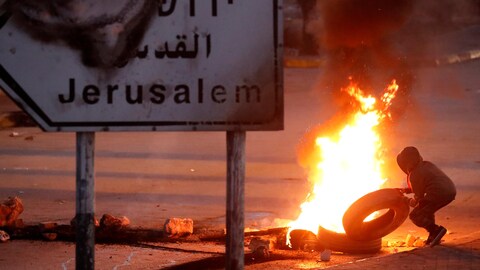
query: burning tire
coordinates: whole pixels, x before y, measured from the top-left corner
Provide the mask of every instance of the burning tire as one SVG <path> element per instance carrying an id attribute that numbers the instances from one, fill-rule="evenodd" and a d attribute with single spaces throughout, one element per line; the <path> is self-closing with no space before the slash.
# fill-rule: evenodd
<path id="1" fill-rule="evenodd" d="M 318 238 L 318 243 L 321 247 L 341 252 L 355 254 L 368 254 L 377 253 L 381 248 L 381 239 L 368 240 L 364 241 L 360 241 L 349 238 L 346 234 L 342 233 L 337 233 L 326 229 L 322 227 L 319 227 Z"/>
<path id="2" fill-rule="evenodd" d="M 406 219 L 409 213 L 409 206 L 405 196 L 401 192 L 396 189 L 382 189 L 368 194 L 362 197 L 355 202 L 348 208 L 343 217 L 343 224 L 346 234 L 350 238 L 361 241 L 368 240 L 377 239 L 389 234 L 399 227 Z M 368 216 L 377 211 L 385 210 L 388 209 L 388 211 L 380 216 L 370 221 L 364 221 Z"/>

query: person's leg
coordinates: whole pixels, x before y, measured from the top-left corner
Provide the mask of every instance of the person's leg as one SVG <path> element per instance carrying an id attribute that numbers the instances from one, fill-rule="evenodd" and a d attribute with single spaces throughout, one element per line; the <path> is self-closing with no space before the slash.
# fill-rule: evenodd
<path id="1" fill-rule="evenodd" d="M 425 243 L 427 245 L 433 246 L 439 244 L 441 240 L 441 238 L 445 235 L 447 230 L 442 226 L 436 225 L 434 213 L 452 201 L 430 201 L 424 200 L 416 207 L 412 211 L 409 216 L 413 223 L 418 226 L 426 229 L 430 233 Z"/>

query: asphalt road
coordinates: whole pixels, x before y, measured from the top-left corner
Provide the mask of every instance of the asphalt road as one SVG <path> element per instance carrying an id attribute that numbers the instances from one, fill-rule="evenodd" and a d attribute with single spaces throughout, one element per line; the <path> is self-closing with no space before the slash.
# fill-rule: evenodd
<path id="1" fill-rule="evenodd" d="M 188 217 L 194 219 L 195 224 L 223 228 L 225 214 L 226 136 L 224 132 L 150 133 L 127 132 L 123 133 L 97 133 L 95 161 L 95 199 L 97 216 L 107 213 L 128 216 L 134 226 L 160 228 L 167 217 Z M 480 145 L 478 137 L 480 133 L 480 61 L 467 61 L 462 63 L 418 68 L 415 72 L 417 81 L 404 114 L 395 120 L 387 139 L 388 151 L 392 156 L 408 145 L 415 145 L 421 150 L 425 159 L 433 161 L 449 174 L 458 187 L 458 198 L 439 213 L 436 219 L 450 230 L 445 238 L 447 242 L 477 232 L 480 219 Z M 277 132 L 247 132 L 246 199 L 246 228 L 261 228 L 278 225 L 276 219 L 296 219 L 300 204 L 309 191 L 305 172 L 296 162 L 296 147 L 305 132 L 310 128 L 325 122 L 335 114 L 336 108 L 331 96 L 319 87 L 323 72 L 322 68 L 285 70 L 285 130 Z M 8 128 L 0 130 L 0 197 L 21 196 L 26 209 L 21 216 L 25 222 L 55 221 L 67 224 L 75 214 L 75 133 L 45 133 L 37 128 Z M 425 234 L 408 221 L 388 237 L 401 240 L 408 233 Z M 0 110 L 4 112 L 16 107 L 0 93 Z M 0 260 L 7 265 L 15 260 L 7 254 L 8 246 L 1 246 Z M 402 183 L 404 177 L 398 168 L 390 167 L 390 178 Z"/>

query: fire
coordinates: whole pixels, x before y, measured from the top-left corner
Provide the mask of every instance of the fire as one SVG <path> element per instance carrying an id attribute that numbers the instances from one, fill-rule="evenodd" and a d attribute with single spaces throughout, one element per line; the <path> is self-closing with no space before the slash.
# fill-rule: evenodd
<path id="1" fill-rule="evenodd" d="M 380 125 L 383 119 L 391 116 L 388 110 L 399 87 L 394 79 L 391 84 L 386 88 L 379 102 L 372 95 L 366 95 L 358 86 L 351 82 L 349 86 L 343 90 L 356 100 L 360 109 L 353 115 L 351 119 L 338 134 L 328 137 L 316 137 L 316 145 L 319 149 L 316 165 L 308 177 L 314 184 L 313 188 L 307 199 L 301 206 L 301 213 L 297 219 L 289 224 L 290 230 L 303 229 L 316 233 L 320 225 L 325 228 L 340 233 L 344 232 L 342 221 L 343 214 L 352 203 L 365 194 L 379 189 L 385 181 L 381 171 L 383 163 L 382 158 L 382 144 L 379 135 L 376 131 L 376 127 Z"/>

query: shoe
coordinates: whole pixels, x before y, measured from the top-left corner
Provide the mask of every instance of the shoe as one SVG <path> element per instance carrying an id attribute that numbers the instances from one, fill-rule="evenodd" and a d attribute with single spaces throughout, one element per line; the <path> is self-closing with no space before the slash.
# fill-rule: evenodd
<path id="1" fill-rule="evenodd" d="M 446 233 L 448 231 L 443 226 L 439 226 L 439 228 L 432 234 L 432 238 L 433 238 L 429 244 L 430 247 L 432 247 L 439 244 L 441 241 L 441 240 Z M 429 237 L 430 239 L 430 236 Z M 427 240 L 428 242 L 428 239 Z"/>
<path id="2" fill-rule="evenodd" d="M 424 241 L 425 246 L 431 245 L 430 244 L 438 234 L 438 230 L 439 231 L 441 227 L 440 226 L 433 224 L 434 228 L 429 230 L 429 235 L 427 239 L 427 240 Z"/>
<path id="3" fill-rule="evenodd" d="M 430 232 L 428 237 L 424 242 L 425 246 L 431 245 L 430 244 L 433 240 L 435 238 L 436 234 L 432 233 L 431 234 Z"/>

